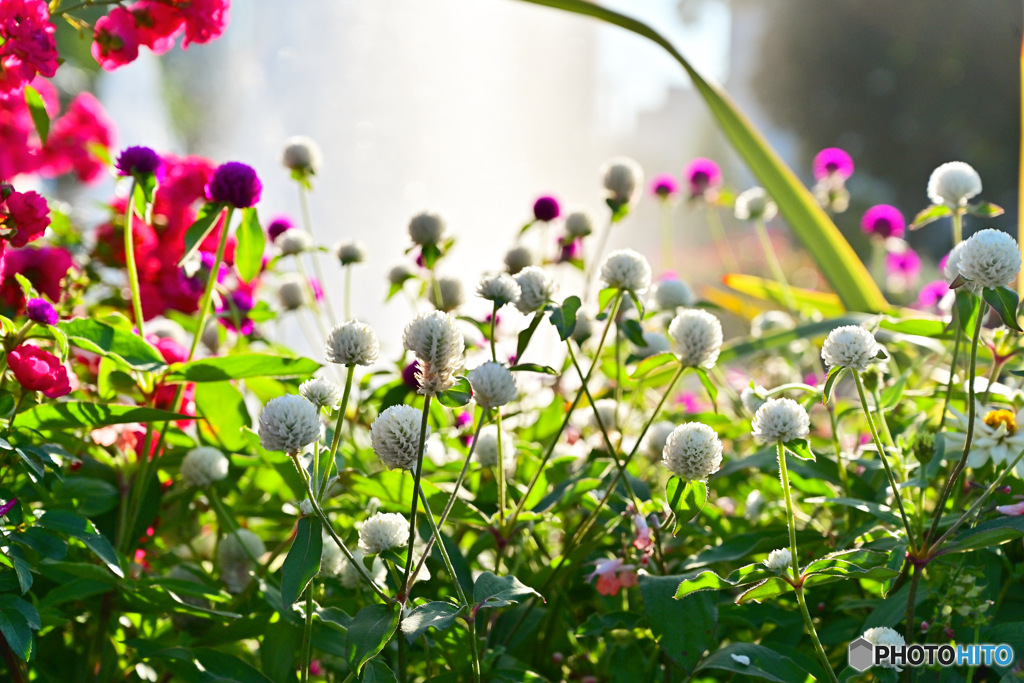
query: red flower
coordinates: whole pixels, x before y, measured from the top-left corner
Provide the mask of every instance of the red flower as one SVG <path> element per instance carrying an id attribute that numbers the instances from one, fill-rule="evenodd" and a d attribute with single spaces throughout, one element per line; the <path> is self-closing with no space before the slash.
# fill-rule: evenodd
<path id="1" fill-rule="evenodd" d="M 4 0 L 0 5 L 0 96 L 17 93 L 39 73 L 47 77 L 53 77 L 58 66 L 58 55 L 55 42 L 55 28 L 49 19 L 48 7 L 45 0 Z"/>
<path id="2" fill-rule="evenodd" d="M 186 49 L 192 43 L 206 43 L 221 36 L 227 27 L 229 19 L 230 0 L 179 0 L 177 4 L 185 23 L 185 36 L 182 47 Z"/>
<path id="3" fill-rule="evenodd" d="M 0 223 L 5 229 L 15 231 L 7 237 L 11 245 L 17 248 L 23 247 L 29 242 L 41 237 L 50 223 L 49 211 L 46 200 L 40 195 L 34 191 L 22 192 L 13 191 L 0 205 Z"/>
<path id="4" fill-rule="evenodd" d="M 114 127 L 99 101 L 89 93 L 81 93 L 74 99 L 66 113 L 54 122 L 46 144 L 43 148 L 41 173 L 52 176 L 74 171 L 83 182 L 91 182 L 102 175 L 106 163 L 100 159 L 92 149 L 96 144 L 108 149 L 114 145 Z"/>
<path id="5" fill-rule="evenodd" d="M 61 248 L 45 247 L 9 250 L 4 254 L 2 276 L 0 280 L 0 306 L 19 314 L 23 311 L 26 303 L 22 290 L 14 275 L 18 273 L 26 277 L 36 290 L 40 292 L 53 302 L 59 302 L 63 290 L 61 282 L 73 264 L 71 253 Z"/>
<path id="6" fill-rule="evenodd" d="M 92 55 L 104 70 L 112 71 L 135 60 L 138 56 L 139 46 L 139 38 L 136 28 L 136 21 L 133 13 L 122 7 L 117 7 L 96 22 L 92 47 Z"/>
<path id="7" fill-rule="evenodd" d="M 156 54 L 162 54 L 174 46 L 177 34 L 183 29 L 183 19 L 180 13 L 172 7 L 162 3 L 149 0 L 142 0 L 131 6 L 130 11 L 134 16 L 139 43 L 148 47 Z"/>
<path id="8" fill-rule="evenodd" d="M 23 344 L 8 353 L 8 363 L 16 379 L 24 389 L 43 392 L 48 398 L 55 398 L 66 395 L 71 392 L 68 374 L 66 369 L 57 357 L 33 345 Z"/>

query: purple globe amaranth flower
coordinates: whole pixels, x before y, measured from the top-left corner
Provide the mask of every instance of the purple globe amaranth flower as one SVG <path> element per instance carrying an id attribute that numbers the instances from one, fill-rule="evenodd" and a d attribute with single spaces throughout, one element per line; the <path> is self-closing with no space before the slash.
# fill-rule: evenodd
<path id="1" fill-rule="evenodd" d="M 162 159 L 153 149 L 143 146 L 132 146 L 123 150 L 118 157 L 116 167 L 120 176 L 145 176 L 155 174 L 162 164 Z"/>
<path id="2" fill-rule="evenodd" d="M 722 184 L 722 176 L 720 168 L 714 161 L 704 158 L 694 158 L 683 171 L 683 176 L 688 184 L 691 198 L 702 196 L 709 190 L 717 189 Z"/>
<path id="3" fill-rule="evenodd" d="M 946 294 L 950 291 L 948 284 L 943 280 L 935 280 L 924 285 L 919 293 L 917 303 L 920 308 L 929 309 L 935 308 Z"/>
<path id="4" fill-rule="evenodd" d="M 560 206 L 558 200 L 552 196 L 542 196 L 536 200 L 533 206 L 533 212 L 536 220 L 547 222 L 554 220 L 560 216 Z"/>
<path id="5" fill-rule="evenodd" d="M 210 201 L 225 203 L 235 208 L 247 208 L 253 206 L 259 201 L 262 189 L 262 185 L 255 171 L 251 166 L 238 162 L 227 162 L 216 168 L 206 188 L 207 197 Z"/>
<path id="6" fill-rule="evenodd" d="M 420 384 L 417 378 L 419 367 L 418 361 L 414 361 L 405 366 L 402 372 L 403 383 L 411 389 L 418 392 L 420 388 Z"/>
<path id="7" fill-rule="evenodd" d="M 895 206 L 880 204 L 869 208 L 865 213 L 861 222 L 862 231 L 870 235 L 876 235 L 883 238 L 896 237 L 902 237 L 905 232 L 905 220 L 902 214 Z"/>
<path id="8" fill-rule="evenodd" d="M 293 223 L 289 217 L 281 215 L 274 218 L 268 226 L 267 229 L 267 233 L 271 241 L 275 242 L 280 235 L 294 227 Z"/>
<path id="9" fill-rule="evenodd" d="M 583 250 L 581 239 L 577 238 L 567 242 L 559 241 L 560 251 L 558 262 L 563 263 L 570 262 L 581 259 Z"/>
<path id="10" fill-rule="evenodd" d="M 255 301 L 251 291 L 243 288 L 230 293 L 224 303 L 218 307 L 218 311 L 222 316 L 219 321 L 225 328 L 239 333 L 243 335 L 250 335 L 255 329 L 254 322 L 248 318 L 248 313 L 255 307 Z"/>
<path id="11" fill-rule="evenodd" d="M 664 200 L 670 199 L 677 194 L 679 189 L 678 184 L 673 175 L 669 174 L 662 174 L 655 177 L 652 181 L 650 186 L 650 190 L 653 195 L 658 198 Z"/>
<path id="12" fill-rule="evenodd" d="M 886 270 L 889 275 L 902 278 L 906 280 L 913 280 L 917 278 L 921 272 L 922 266 L 920 258 L 913 249 L 908 248 L 901 252 L 889 252 L 886 256 Z"/>
<path id="13" fill-rule="evenodd" d="M 39 298 L 29 299 L 26 305 L 26 311 L 29 319 L 38 324 L 51 326 L 56 324 L 59 318 L 58 314 L 51 304 L 43 299 Z"/>
<path id="14" fill-rule="evenodd" d="M 850 177 L 854 170 L 853 161 L 849 154 L 839 148 L 832 147 L 821 150 L 814 158 L 812 167 L 815 179 L 820 181 L 834 175 L 838 176 L 844 180 Z"/>

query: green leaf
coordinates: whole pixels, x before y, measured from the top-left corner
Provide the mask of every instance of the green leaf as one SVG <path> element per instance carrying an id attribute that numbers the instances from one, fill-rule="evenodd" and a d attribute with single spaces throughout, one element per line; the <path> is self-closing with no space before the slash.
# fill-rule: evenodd
<path id="1" fill-rule="evenodd" d="M 282 568 L 281 591 L 282 602 L 286 608 L 296 602 L 320 568 L 322 549 L 322 532 L 320 519 L 311 517 L 303 517 L 298 520 L 296 535 Z"/>
<path id="2" fill-rule="evenodd" d="M 846 368 L 842 366 L 837 366 L 830 369 L 826 378 L 824 385 L 822 403 L 823 405 L 828 403 L 834 390 L 835 385 L 838 381 Z"/>
<path id="3" fill-rule="evenodd" d="M 957 312 L 957 318 L 962 330 L 968 335 L 972 335 L 980 312 L 980 307 L 976 298 L 964 289 L 960 287 L 955 294 L 955 300 Z"/>
<path id="4" fill-rule="evenodd" d="M 463 376 L 459 376 L 455 385 L 451 388 L 437 395 L 437 399 L 440 404 L 449 408 L 458 408 L 467 405 L 473 397 L 472 389 L 467 378 Z"/>
<path id="5" fill-rule="evenodd" d="M 107 567 L 116 576 L 123 578 L 124 574 L 121 568 L 119 559 L 113 547 L 107 539 L 98 531 L 90 520 L 71 512 L 62 510 L 50 510 L 37 520 L 37 524 L 43 528 L 58 532 L 77 539 L 84 543 Z"/>
<path id="6" fill-rule="evenodd" d="M 0 632 L 6 640 L 12 651 L 16 653 L 19 658 L 27 662 L 32 655 L 33 643 L 33 635 L 32 630 L 25 616 L 19 610 L 0 604 Z"/>
<path id="7" fill-rule="evenodd" d="M 93 319 L 83 318 L 76 318 L 58 323 L 58 327 L 67 337 L 72 346 L 118 360 L 134 369 L 149 372 L 155 372 L 167 367 L 164 359 L 156 349 L 136 334 L 128 330 L 121 329 Z"/>
<path id="8" fill-rule="evenodd" d="M 935 204 L 924 209 L 917 214 L 910 226 L 910 230 L 917 230 L 935 221 L 948 216 L 952 216 L 952 210 L 944 204 Z"/>
<path id="9" fill-rule="evenodd" d="M 31 86 L 25 85 L 24 90 L 25 102 L 28 108 L 35 127 L 42 144 L 46 145 L 50 124 L 50 119 L 45 107 L 43 99 L 38 91 Z"/>
<path id="10" fill-rule="evenodd" d="M 732 643 L 708 656 L 697 668 L 696 673 L 710 670 L 731 672 L 740 676 L 740 680 L 744 680 L 748 677 L 780 683 L 791 683 L 795 681 L 804 681 L 811 678 L 810 674 L 791 659 L 782 655 L 767 647 L 753 643 Z M 736 660 L 734 656 L 749 659 L 749 665 Z M 712 676 L 712 678 L 724 679 L 724 676 Z"/>
<path id="11" fill-rule="evenodd" d="M 522 583 L 512 575 L 499 577 L 489 571 L 485 571 L 476 578 L 473 591 L 473 599 L 479 609 L 487 607 L 502 607 L 518 602 L 522 599 L 531 596 L 541 597 L 538 592 Z"/>
<path id="12" fill-rule="evenodd" d="M 364 669 L 360 678 L 360 683 L 398 683 L 394 672 L 379 658 L 375 658 L 368 662 Z"/>
<path id="13" fill-rule="evenodd" d="M 601 290 L 599 293 L 599 311 L 602 312 L 606 309 L 611 301 L 619 294 L 619 290 L 615 288 L 609 287 Z M 530 2 L 534 0 L 526 0 Z"/>
<path id="14" fill-rule="evenodd" d="M 68 401 L 70 402 L 40 404 L 18 415 L 15 428 L 29 430 L 61 430 L 85 427 L 92 428 L 117 424 L 178 421 L 195 419 L 190 416 L 152 408 L 147 408 L 130 405 L 92 403 L 81 401 Z"/>
<path id="15" fill-rule="evenodd" d="M 685 481 L 674 475 L 669 481 L 666 488 L 666 495 L 671 509 L 675 516 L 676 522 L 673 534 L 678 533 L 679 529 L 695 519 L 703 509 L 707 501 L 707 486 L 706 482 Z"/>
<path id="16" fill-rule="evenodd" d="M 784 448 L 801 459 L 814 461 L 816 459 L 810 447 L 810 442 L 806 439 L 794 439 L 784 443 Z"/>
<path id="17" fill-rule="evenodd" d="M 185 264 L 199 248 L 203 241 L 213 230 L 226 205 L 215 202 L 207 202 L 199 211 L 195 221 L 187 230 L 185 236 L 185 251 L 178 263 L 179 267 Z M 226 230 L 230 226 L 225 226 Z"/>
<path id="18" fill-rule="evenodd" d="M 823 558 L 815 561 L 802 570 L 806 577 L 824 578 L 827 580 L 814 580 L 810 584 L 825 583 L 828 579 L 837 580 L 853 577 L 858 578 L 871 578 L 879 580 L 896 576 L 899 572 L 886 566 L 890 559 L 891 554 L 863 549 L 854 549 L 829 554 Z"/>
<path id="19" fill-rule="evenodd" d="M 705 369 L 699 367 L 694 368 L 702 385 L 707 393 L 712 404 L 715 408 L 715 412 L 717 413 L 717 402 L 718 390 Z"/>
<path id="20" fill-rule="evenodd" d="M 580 298 L 574 295 L 566 298 L 560 306 L 552 307 L 550 322 L 557 328 L 561 342 L 565 341 L 573 334 L 576 324 L 576 314 L 582 304 Z"/>
<path id="21" fill-rule="evenodd" d="M 262 259 L 266 243 L 265 235 L 259 223 L 257 213 L 254 207 L 243 209 L 243 216 L 241 224 L 237 232 L 237 243 L 235 255 L 235 265 L 241 277 L 245 282 L 249 282 L 260 272 L 262 265 Z"/>
<path id="22" fill-rule="evenodd" d="M 556 376 L 560 373 L 553 367 L 534 363 L 525 363 L 523 364 L 517 364 L 509 368 L 510 371 L 515 372 L 519 371 L 539 373 L 549 375 Z"/>
<path id="23" fill-rule="evenodd" d="M 659 576 L 641 575 L 638 580 L 644 604 L 644 610 L 652 631 L 665 653 L 684 670 L 691 672 L 706 650 L 714 644 L 718 620 L 717 597 L 709 594 L 690 595 L 681 600 L 673 599 L 679 582 L 679 576 Z"/>
<path id="24" fill-rule="evenodd" d="M 1019 296 L 1015 290 L 1005 286 L 1001 286 L 997 288 L 983 288 L 982 293 L 984 298 L 998 314 L 1006 326 L 1018 332 L 1024 332 L 1017 320 L 1016 314 L 1019 303 Z"/>
<path id="25" fill-rule="evenodd" d="M 819 497 L 815 498 L 807 498 L 807 503 L 816 505 L 826 503 L 842 505 L 870 514 L 885 523 L 897 528 L 901 527 L 902 523 L 898 515 L 893 512 L 892 509 L 887 506 L 876 503 L 853 498 L 843 497 Z"/>
<path id="26" fill-rule="evenodd" d="M 251 419 L 242 393 L 230 382 L 220 382 L 198 383 L 195 388 L 196 416 L 204 418 L 197 423 L 203 435 L 221 446 L 223 450 L 231 452 L 241 452 L 246 449 L 247 441 L 242 430 L 251 426 Z"/>
<path id="27" fill-rule="evenodd" d="M 242 353 L 229 356 L 196 360 L 181 364 L 174 364 L 164 378 L 166 382 L 213 382 L 260 377 L 291 378 L 311 375 L 322 366 L 312 359 L 301 357 L 294 358 L 282 357 L 273 354 Z"/>
<path id="28" fill-rule="evenodd" d="M 440 631 L 447 629 L 453 624 L 461 609 L 458 605 L 440 601 L 433 601 L 419 606 L 411 611 L 402 622 L 401 628 L 409 643 L 413 642 L 428 629 L 432 627 Z"/>
<path id="29" fill-rule="evenodd" d="M 633 318 L 629 318 L 622 322 L 619 327 L 626 338 L 635 345 L 641 348 L 646 348 L 647 343 L 643 336 L 643 328 L 639 321 Z"/>
<path id="30" fill-rule="evenodd" d="M 73 508 L 83 516 L 95 516 L 103 514 L 115 508 L 120 500 L 120 495 L 116 487 L 110 482 L 98 478 L 74 476 L 67 478 L 53 486 L 53 501 L 57 506 Z"/>
<path id="31" fill-rule="evenodd" d="M 661 353 L 650 356 L 640 361 L 630 376 L 631 379 L 640 380 L 645 378 L 666 365 L 676 360 L 675 354 L 666 351 Z"/>
<path id="32" fill-rule="evenodd" d="M 431 243 L 432 244 L 422 245 L 421 252 L 425 266 L 429 270 L 433 270 L 434 267 L 443 254 L 439 246 L 435 244 Z"/>
<path id="33" fill-rule="evenodd" d="M 532 337 L 545 315 L 545 309 L 536 312 L 529 326 L 518 334 L 516 360 L 521 360 Z"/>
<path id="34" fill-rule="evenodd" d="M 345 649 L 348 661 L 358 675 L 368 660 L 377 655 L 390 640 L 398 627 L 400 611 L 389 605 L 375 604 L 362 608 L 353 619 L 347 633 Z"/>
<path id="35" fill-rule="evenodd" d="M 1001 207 L 992 203 L 984 201 L 981 201 L 967 206 L 967 213 L 971 215 L 986 218 L 991 218 L 999 216 L 1004 213 L 1004 209 Z"/>
<path id="36" fill-rule="evenodd" d="M 1024 536 L 1024 516 L 1004 516 L 978 525 L 972 529 L 962 532 L 950 540 L 940 549 L 939 554 L 945 554 L 965 552 L 993 547 Z"/>

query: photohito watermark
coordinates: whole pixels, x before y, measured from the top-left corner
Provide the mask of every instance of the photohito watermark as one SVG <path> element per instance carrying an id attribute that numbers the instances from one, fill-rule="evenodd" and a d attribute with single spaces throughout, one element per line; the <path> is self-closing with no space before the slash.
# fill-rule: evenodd
<path id="1" fill-rule="evenodd" d="M 902 645 L 874 645 L 862 636 L 849 644 L 848 657 L 849 666 L 862 673 L 873 666 L 881 666 L 889 668 L 929 666 L 938 665 L 943 667 L 962 666 L 1011 666 L 1015 660 L 1015 655 L 1012 647 L 1006 644 L 924 644 Z"/>

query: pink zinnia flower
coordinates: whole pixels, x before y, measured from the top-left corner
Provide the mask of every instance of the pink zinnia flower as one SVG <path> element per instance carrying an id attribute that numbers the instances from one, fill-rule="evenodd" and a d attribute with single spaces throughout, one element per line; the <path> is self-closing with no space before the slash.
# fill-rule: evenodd
<path id="1" fill-rule="evenodd" d="M 13 247 L 20 248 L 42 236 L 46 229 L 50 224 L 50 215 L 46 200 L 40 195 L 33 191 L 23 192 L 11 191 L 4 201 L 0 201 L 0 227 L 8 231 L 7 238 Z M 11 187 L 0 186 L 0 192 Z"/>
<path id="2" fill-rule="evenodd" d="M 58 66 L 58 55 L 55 42 L 55 27 L 50 21 L 47 2 L 43 0 L 4 0 L 0 5 L 0 96 L 16 94 L 38 74 L 49 77 L 54 75 Z"/>
<path id="3" fill-rule="evenodd" d="M 184 20 L 180 12 L 172 6 L 150 0 L 142 0 L 131 6 L 130 11 L 134 16 L 139 43 L 148 47 L 156 54 L 162 54 L 173 47 L 177 34 L 184 28 Z"/>
<path id="4" fill-rule="evenodd" d="M 722 184 L 722 175 L 718 166 L 714 161 L 704 158 L 696 158 L 684 169 L 683 176 L 689 186 L 691 198 L 702 196 L 709 190 L 717 189 Z"/>
<path id="5" fill-rule="evenodd" d="M 883 238 L 896 237 L 902 237 L 905 232 L 905 220 L 902 214 L 897 208 L 890 205 L 881 204 L 869 208 L 865 213 L 861 222 L 862 231 L 870 235 L 876 235 Z"/>
<path id="6" fill-rule="evenodd" d="M 227 27 L 229 19 L 230 0 L 187 0 L 183 2 L 179 1 L 176 5 L 179 9 L 185 25 L 185 36 L 182 47 L 186 50 L 191 43 L 206 43 L 221 36 Z"/>
<path id="7" fill-rule="evenodd" d="M 534 217 L 538 221 L 549 222 L 554 220 L 560 216 L 560 206 L 558 200 L 552 196 L 542 196 L 535 201 L 533 208 Z"/>
<path id="8" fill-rule="evenodd" d="M 8 363 L 16 379 L 25 390 L 40 391 L 48 398 L 57 398 L 72 392 L 67 371 L 58 358 L 48 352 L 33 345 L 21 344 L 8 354 Z"/>
<path id="9" fill-rule="evenodd" d="M 815 157 L 813 161 L 813 171 L 815 179 L 820 181 L 834 175 L 844 180 L 850 177 L 854 170 L 854 165 L 851 157 L 843 150 L 835 147 L 822 149 Z"/>
<path id="10" fill-rule="evenodd" d="M 92 48 L 92 55 L 104 70 L 112 71 L 137 59 L 139 48 L 139 39 L 133 14 L 123 7 L 116 7 L 107 15 L 99 19 L 95 24 Z"/>
<path id="11" fill-rule="evenodd" d="M 664 200 L 672 198 L 678 193 L 678 184 L 673 175 L 669 174 L 662 174 L 655 177 L 652 181 L 650 187 L 651 193 L 657 198 Z"/>

